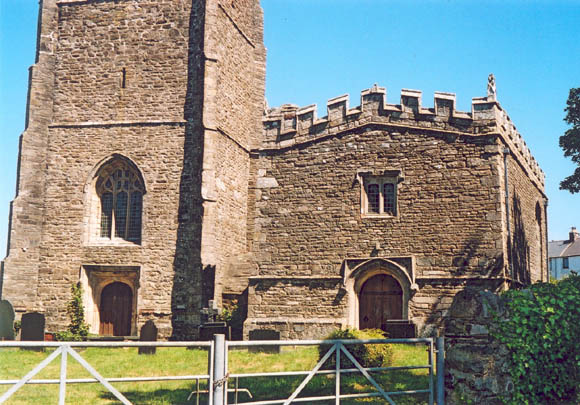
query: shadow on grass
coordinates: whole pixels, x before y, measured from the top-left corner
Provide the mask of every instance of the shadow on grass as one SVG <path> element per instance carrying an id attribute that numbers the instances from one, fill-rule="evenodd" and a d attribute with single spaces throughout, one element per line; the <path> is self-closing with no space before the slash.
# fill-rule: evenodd
<path id="1" fill-rule="evenodd" d="M 240 374 L 245 373 L 310 370 L 316 365 L 319 354 L 317 348 L 284 349 L 280 354 L 249 353 L 242 351 L 231 352 L 229 368 L 231 373 Z M 238 403 L 242 404 L 249 402 L 288 399 L 306 376 L 266 377 L 242 377 L 237 381 L 231 376 L 228 383 L 230 390 L 237 385 L 240 390 L 237 395 Z M 125 394 L 130 401 L 136 404 L 197 404 L 197 398 L 194 394 L 188 402 L 189 394 L 196 389 L 193 381 L 168 383 L 143 383 L 135 385 L 121 385 L 117 388 Z M 410 369 L 406 370 L 377 371 L 370 373 L 385 392 L 424 390 L 429 387 L 429 376 L 428 369 Z M 424 345 L 393 345 L 394 353 L 392 366 L 415 366 L 428 364 L 427 353 Z M 299 398 L 327 396 L 333 396 L 335 392 L 335 374 L 324 374 L 315 376 L 300 393 Z M 358 372 L 352 373 L 341 374 L 341 394 L 360 394 L 377 392 L 370 382 Z M 393 395 L 392 398 L 397 405 L 428 404 L 428 394 L 415 394 L 413 395 Z M 343 399 L 341 404 L 386 404 L 385 400 L 376 396 L 367 398 Z M 117 402 L 111 394 L 100 392 L 100 398 L 110 400 L 112 404 Z M 340 361 L 343 368 L 355 368 L 348 359 L 344 359 Z M 299 403 L 326 404 L 334 404 L 334 401 L 310 401 Z M 200 394 L 199 404 L 207 404 L 207 394 Z M 229 392 L 229 404 L 236 403 L 234 393 Z M 207 383 L 200 381 L 200 390 L 207 390 Z M 249 391 L 250 395 L 242 389 Z"/>
<path id="2" fill-rule="evenodd" d="M 305 378 L 304 376 L 291 376 L 287 377 L 265 377 L 240 379 L 239 388 L 247 388 L 254 397 L 250 400 L 245 393 L 239 393 L 239 403 L 280 399 L 285 399 L 289 397 Z M 371 375 L 385 392 L 427 389 L 429 385 L 429 379 L 428 374 L 418 374 L 408 371 L 371 372 Z M 314 376 L 298 396 L 299 398 L 335 395 L 335 378 L 334 374 Z M 356 394 L 377 392 L 370 382 L 360 374 L 351 374 L 341 376 L 341 394 Z M 399 395 L 391 397 L 397 404 L 412 405 L 428 403 L 428 394 L 415 394 L 413 395 Z M 370 398 L 342 399 L 341 404 L 353 404 L 368 403 L 381 404 L 387 402 L 379 397 Z M 329 401 L 301 402 L 303 404 L 334 404 L 334 399 Z M 233 394 L 230 394 L 230 403 L 233 403 Z"/>
<path id="3" fill-rule="evenodd" d="M 159 389 L 148 391 L 133 390 L 129 391 L 125 390 L 120 390 L 128 400 L 134 404 L 153 405 L 189 405 L 197 403 L 197 399 L 194 393 L 188 401 L 188 398 L 193 391 L 195 391 L 195 385 L 192 385 L 191 388 L 177 388 L 173 389 L 167 388 Z M 111 392 L 103 392 L 100 396 L 102 399 L 111 401 L 117 404 L 117 400 Z M 208 394 L 200 394 L 199 401 L 200 404 L 208 404 Z M 208 387 L 200 387 L 200 390 L 206 390 Z"/>
<path id="4" fill-rule="evenodd" d="M 289 376 L 285 377 L 255 377 L 239 379 L 239 388 L 248 390 L 252 395 L 251 399 L 245 391 L 238 392 L 238 403 L 242 404 L 247 402 L 283 399 L 289 398 L 303 380 L 305 376 Z M 171 389 L 167 388 L 152 390 L 122 390 L 123 394 L 133 403 L 151 405 L 170 404 L 174 405 L 197 404 L 195 393 L 188 401 L 191 392 L 196 390 L 193 383 L 190 388 L 179 388 Z M 429 378 L 426 372 L 420 374 L 406 370 L 398 371 L 378 372 L 370 373 L 373 377 L 386 392 L 427 389 L 429 385 Z M 299 398 L 335 395 L 335 378 L 334 374 L 315 376 L 300 393 Z M 377 392 L 371 383 L 363 376 L 359 374 L 349 374 L 341 376 L 341 394 L 356 394 Z M 428 394 L 395 395 L 391 397 L 397 405 L 419 405 L 428 403 Z M 387 404 L 386 400 L 378 396 L 368 398 L 344 399 L 340 403 L 347 405 L 370 403 L 375 404 Z M 111 393 L 106 392 L 99 395 L 103 400 L 117 401 Z M 304 404 L 334 404 L 334 400 L 324 401 L 300 402 Z M 207 394 L 200 394 L 199 403 L 203 404 L 207 403 Z M 228 403 L 234 404 L 234 393 L 230 391 Z M 230 378 L 229 389 L 233 388 L 235 384 L 234 380 Z M 202 385 L 199 390 L 205 390 L 206 386 Z"/>

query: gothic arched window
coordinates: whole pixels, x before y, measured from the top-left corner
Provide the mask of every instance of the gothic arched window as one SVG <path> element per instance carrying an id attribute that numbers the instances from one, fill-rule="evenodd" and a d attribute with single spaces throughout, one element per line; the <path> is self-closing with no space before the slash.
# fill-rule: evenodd
<path id="1" fill-rule="evenodd" d="M 113 239 L 117 238 L 140 244 L 141 238 L 144 185 L 141 177 L 133 167 L 123 161 L 113 161 L 101 171 L 96 184 L 96 189 L 100 202 L 100 216 L 99 237 Z"/>

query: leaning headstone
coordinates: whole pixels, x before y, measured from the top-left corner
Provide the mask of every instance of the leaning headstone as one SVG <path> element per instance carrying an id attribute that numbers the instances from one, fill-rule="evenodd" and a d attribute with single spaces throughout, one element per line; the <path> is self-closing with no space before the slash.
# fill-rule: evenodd
<path id="1" fill-rule="evenodd" d="M 148 320 L 141 329 L 140 334 L 140 342 L 152 342 L 157 341 L 158 329 L 152 320 Z M 156 354 L 156 347 L 139 347 L 138 354 Z"/>
<path id="2" fill-rule="evenodd" d="M 10 302 L 6 300 L 0 300 L 0 341 L 5 340 L 14 340 L 15 336 L 14 331 L 14 323 L 15 315 L 14 310 Z"/>
<path id="3" fill-rule="evenodd" d="M 33 312 L 22 315 L 21 326 L 21 341 L 44 341 L 45 327 L 45 318 L 43 314 L 37 312 Z M 32 348 L 30 349 L 37 350 L 45 350 L 41 347 Z"/>
<path id="4" fill-rule="evenodd" d="M 275 330 L 253 330 L 249 332 L 249 340 L 280 340 L 280 332 Z M 263 346 L 249 346 L 249 351 L 252 352 L 279 353 L 281 350 L 280 345 L 265 345 Z"/>

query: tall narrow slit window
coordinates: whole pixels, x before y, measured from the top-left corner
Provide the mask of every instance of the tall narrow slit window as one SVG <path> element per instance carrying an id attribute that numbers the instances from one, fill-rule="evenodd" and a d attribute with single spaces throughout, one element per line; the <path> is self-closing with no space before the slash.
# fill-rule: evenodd
<path id="1" fill-rule="evenodd" d="M 125 240 L 136 243 L 140 243 L 141 239 L 143 200 L 144 188 L 139 175 L 127 165 L 118 163 L 113 165 L 112 170 L 108 170 L 97 180 L 97 191 L 100 197 L 101 208 L 100 223 L 100 238 Z"/>

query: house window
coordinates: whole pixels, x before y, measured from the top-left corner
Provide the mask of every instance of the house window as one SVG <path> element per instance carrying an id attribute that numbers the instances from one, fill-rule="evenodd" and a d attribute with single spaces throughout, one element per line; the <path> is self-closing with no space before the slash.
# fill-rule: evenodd
<path id="1" fill-rule="evenodd" d="M 569 259 L 568 257 L 564 257 L 563 260 L 563 269 L 568 269 L 569 267 Z"/>
<path id="2" fill-rule="evenodd" d="M 97 192 L 100 202 L 100 216 L 99 237 L 109 239 L 119 239 L 137 243 L 141 242 L 142 217 L 144 186 L 141 178 L 135 170 L 123 161 L 118 161 L 111 164 L 107 169 L 102 171 L 97 181 Z"/>
<path id="3" fill-rule="evenodd" d="M 362 177 L 361 214 L 371 216 L 397 216 L 397 184 L 400 178 L 397 176 L 381 176 L 367 175 Z"/>

